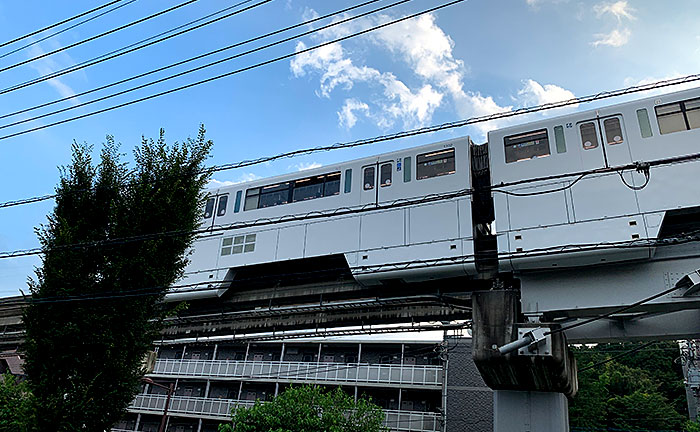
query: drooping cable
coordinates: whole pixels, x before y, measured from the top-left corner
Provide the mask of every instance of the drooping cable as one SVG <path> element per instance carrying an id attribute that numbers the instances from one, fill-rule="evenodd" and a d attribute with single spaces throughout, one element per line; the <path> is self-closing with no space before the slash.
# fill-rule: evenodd
<path id="1" fill-rule="evenodd" d="M 312 34 L 385 10 L 389 9 L 413 0 L 400 0 L 394 3 L 354 16 L 331 22 L 330 24 L 276 41 L 190 69 L 111 94 L 88 101 L 74 104 L 68 107 L 20 120 L 0 126 L 0 129 L 4 129 L 69 111 L 126 94 L 186 75 L 248 55 Z M 42 107 L 75 98 L 101 90 L 177 66 L 218 52 L 245 44 L 294 28 L 306 25 L 323 18 L 319 17 L 308 21 L 232 45 L 225 48 L 170 65 L 110 84 L 90 90 L 55 101 L 37 106 Z M 380 0 L 372 0 L 346 9 L 352 9 Z M 8 116 L 29 111 L 36 108 L 30 108 L 10 114 Z"/>
<path id="2" fill-rule="evenodd" d="M 75 121 L 81 119 L 128 106 L 211 82 L 254 69 L 294 57 L 327 46 L 362 35 L 375 31 L 382 28 L 451 6 L 466 0 L 453 0 L 453 1 L 413 14 L 360 31 L 347 35 L 304 49 L 287 54 L 249 66 L 238 69 L 171 89 L 115 105 L 95 111 L 17 132 L 3 136 L 0 136 L 0 140 L 4 140 L 36 131 Z M 264 0 L 262 3 L 268 2 L 273 0 Z"/>

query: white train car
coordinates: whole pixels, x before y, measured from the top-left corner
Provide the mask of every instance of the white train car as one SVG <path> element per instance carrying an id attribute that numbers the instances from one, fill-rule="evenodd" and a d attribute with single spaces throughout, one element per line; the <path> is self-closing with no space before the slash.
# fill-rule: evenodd
<path id="1" fill-rule="evenodd" d="M 357 280 L 366 285 L 475 274 L 473 258 L 473 251 L 470 195 L 461 195 L 450 199 L 392 208 L 390 204 L 400 200 L 415 200 L 430 195 L 461 191 L 470 188 L 469 165 L 470 140 L 466 137 L 362 159 L 240 184 L 210 191 L 202 226 L 212 230 L 196 239 L 182 285 L 202 284 L 213 289 L 170 294 L 170 300 L 221 295 L 229 286 L 234 289 L 241 269 L 264 265 L 267 273 L 276 271 L 274 264 L 292 262 L 298 272 L 318 270 L 315 259 L 332 256 L 339 257 Z M 274 220 L 287 215 L 327 214 L 338 209 L 354 210 L 337 216 L 306 219 L 235 229 L 225 229 L 229 225 L 241 222 Z M 429 269 L 425 260 L 435 260 Z"/>
<path id="2" fill-rule="evenodd" d="M 495 224 L 501 269 L 506 271 L 592 265 L 607 262 L 650 258 L 654 255 L 653 240 L 671 235 L 680 228 L 700 221 L 700 190 L 697 181 L 700 175 L 700 161 L 687 161 L 683 163 L 650 166 L 648 181 L 642 173 L 630 169 L 618 174 L 614 169 L 638 162 L 647 163 L 700 152 L 700 89 L 692 89 L 493 131 L 487 134 L 496 218 Z M 584 176 L 577 182 L 578 176 L 558 177 L 562 175 L 607 168 L 608 172 Z M 521 182 L 504 188 L 498 185 Z M 549 176 L 553 179 L 535 181 Z"/>

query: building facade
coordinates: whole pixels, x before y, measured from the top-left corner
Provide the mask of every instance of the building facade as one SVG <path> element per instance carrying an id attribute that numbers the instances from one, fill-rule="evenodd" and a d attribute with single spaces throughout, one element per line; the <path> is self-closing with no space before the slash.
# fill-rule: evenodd
<path id="1" fill-rule="evenodd" d="M 221 342 L 214 344 L 187 344 L 160 346 L 154 372 L 148 375 L 154 382 L 166 386 L 173 384 L 175 389 L 169 405 L 168 432 L 215 432 L 220 423 L 229 422 L 231 409 L 238 405 L 250 406 L 257 400 L 268 401 L 293 384 L 314 384 L 341 388 L 354 398 L 368 397 L 385 411 L 385 425 L 397 432 L 492 431 L 492 393 L 483 383 L 471 359 L 470 338 L 449 337 L 443 342 L 370 340 L 356 341 L 339 340 L 268 342 Z M 158 431 L 167 397 L 167 390 L 144 383 L 143 391 L 133 401 L 128 414 L 112 431 Z M 467 376 L 468 382 L 460 383 Z"/>

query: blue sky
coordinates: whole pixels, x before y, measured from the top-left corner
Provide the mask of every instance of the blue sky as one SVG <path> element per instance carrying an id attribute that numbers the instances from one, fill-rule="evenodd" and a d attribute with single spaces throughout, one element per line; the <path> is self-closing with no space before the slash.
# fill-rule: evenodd
<path id="1" fill-rule="evenodd" d="M 73 140 L 99 145 L 112 133 L 128 153 L 143 136 L 154 137 L 162 127 L 171 141 L 195 135 L 199 124 L 204 123 L 215 144 L 210 164 L 220 164 L 312 146 L 342 142 L 519 107 L 560 100 L 649 81 L 700 72 L 700 9 L 696 0 L 655 1 L 471 0 L 375 33 L 205 85 L 107 113 L 9 139 L 0 139 L 0 202 L 51 192 L 59 176 L 58 166 L 68 163 Z M 351 1 L 275 0 L 266 5 L 118 59 L 1 96 L 2 114 L 73 94 L 355 4 Z M 109 36 L 29 64 L 0 73 L 0 87 L 6 87 L 108 52 L 236 3 L 228 0 L 200 0 L 169 14 Z M 386 12 L 230 62 L 137 92 L 73 111 L 73 116 L 256 63 L 442 3 L 437 0 L 414 0 Z M 483 142 L 485 131 L 504 123 L 458 129 L 356 149 L 317 154 L 216 174 L 214 185 L 278 174 L 468 134 Z M 41 2 L 0 2 L 0 41 L 5 41 L 99 5 L 99 1 Z M 80 27 L 0 59 L 1 68 L 72 43 L 174 5 L 175 1 L 137 0 L 131 4 Z M 44 222 L 54 203 L 46 202 L 0 210 L 0 251 L 37 247 L 34 228 Z M 35 257 L 0 260 L 0 296 L 17 295 L 40 260 Z M 68 116 L 66 114 L 0 130 L 0 136 Z M 92 99 L 91 95 L 65 102 L 60 108 Z M 0 48 L 0 56 L 18 45 Z M 389 3 L 385 0 L 361 11 Z M 0 120 L 1 125 L 21 117 Z"/>

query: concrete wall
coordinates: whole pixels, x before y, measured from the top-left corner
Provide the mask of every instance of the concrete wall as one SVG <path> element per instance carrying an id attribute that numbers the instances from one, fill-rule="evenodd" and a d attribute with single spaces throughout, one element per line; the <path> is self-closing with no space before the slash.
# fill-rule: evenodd
<path id="1" fill-rule="evenodd" d="M 455 338 L 450 337 L 448 341 L 447 396 L 446 406 L 447 420 L 445 432 L 493 432 L 493 392 L 484 383 L 472 359 L 470 338 Z"/>

